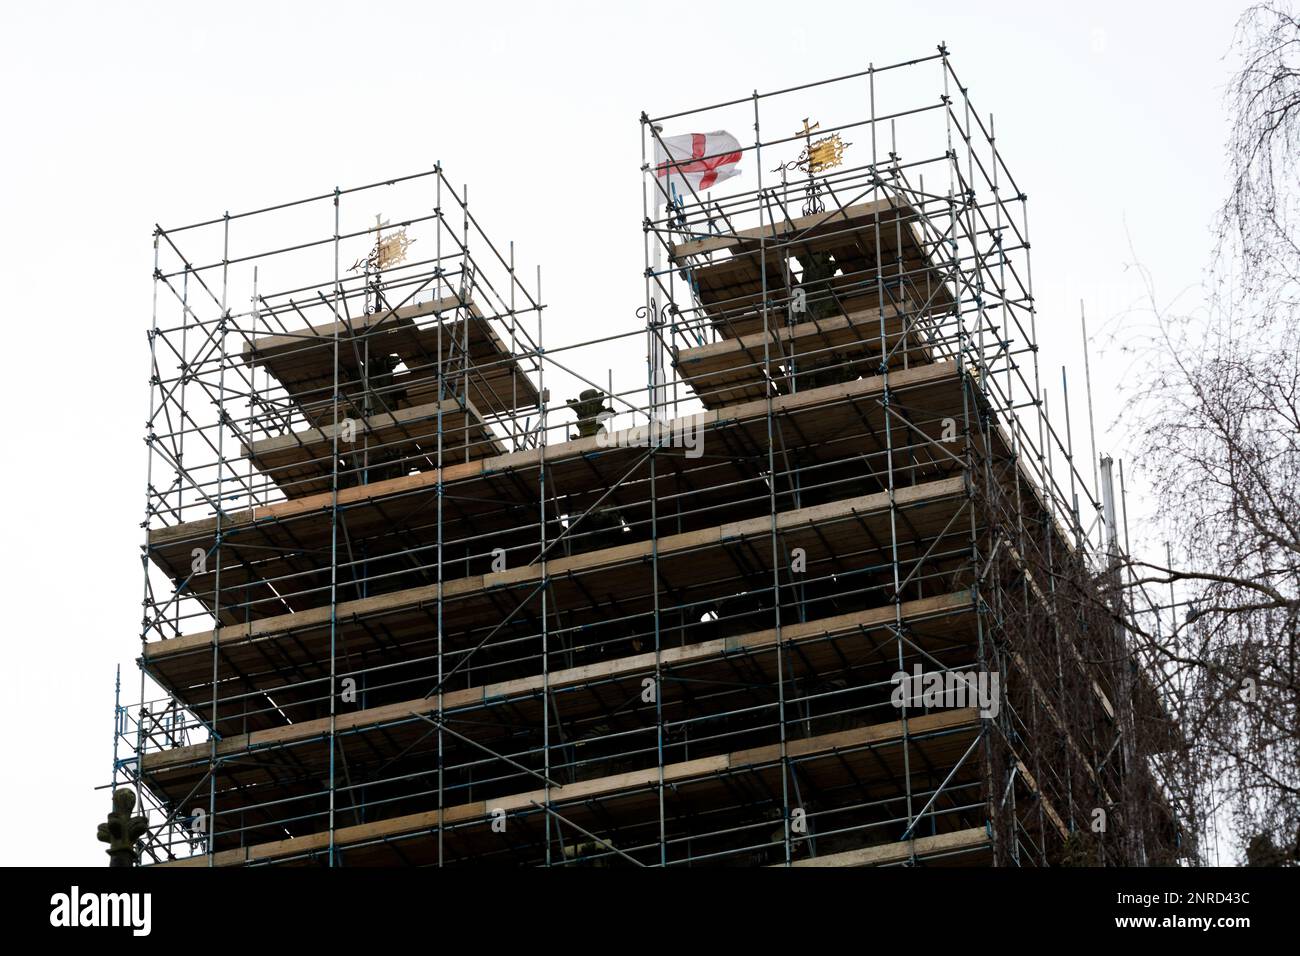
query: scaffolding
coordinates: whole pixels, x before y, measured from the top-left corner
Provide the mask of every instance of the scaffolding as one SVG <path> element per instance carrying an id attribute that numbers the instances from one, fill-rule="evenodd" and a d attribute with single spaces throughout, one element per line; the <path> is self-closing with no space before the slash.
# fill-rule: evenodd
<path id="1" fill-rule="evenodd" d="M 1070 429 L 1049 422 L 1037 351 L 1026 200 L 941 46 L 932 56 L 660 117 L 642 115 L 645 295 L 636 319 L 580 342 L 543 346 L 541 271 L 521 279 L 512 245 L 494 246 L 441 168 L 175 229 L 156 229 L 139 702 L 117 706 L 113 785 L 134 787 L 150 822 L 144 862 L 195 865 L 1019 865 L 1167 863 L 1195 858 L 1194 840 L 1161 775 L 1179 749 L 1152 675 L 1127 647 L 1121 621 L 1134 611 L 1107 583 L 1118 567 L 1117 510 L 1102 476 L 1077 471 Z M 702 193 L 670 189 L 655 148 L 666 129 L 753 129 L 740 153 L 749 173 Z"/>

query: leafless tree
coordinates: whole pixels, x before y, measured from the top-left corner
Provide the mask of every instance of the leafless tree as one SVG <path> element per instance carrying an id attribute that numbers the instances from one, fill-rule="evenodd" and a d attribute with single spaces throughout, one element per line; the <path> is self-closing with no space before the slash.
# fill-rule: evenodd
<path id="1" fill-rule="evenodd" d="M 1167 556 L 1129 562 L 1129 584 L 1166 595 L 1164 615 L 1141 617 L 1135 630 L 1141 651 L 1166 679 L 1166 695 L 1188 746 L 1185 782 L 1227 813 L 1249 863 L 1266 866 L 1300 859 L 1300 402 L 1300 208 L 1300 23 L 1287 8 L 1269 4 L 1252 7 L 1241 17 L 1233 43 L 1242 63 L 1228 89 L 1233 123 L 1227 146 L 1232 188 L 1221 212 L 1208 306 L 1195 315 L 1173 315 L 1150 298 L 1151 325 L 1127 343 L 1137 354 L 1135 386 L 1124 414 L 1171 547 Z"/>
<path id="2" fill-rule="evenodd" d="M 1300 212 L 1300 115 L 1300 23 L 1288 7 L 1270 3 L 1253 6 L 1239 19 L 1233 45 L 1242 62 L 1229 87 L 1228 102 L 1233 122 L 1226 151 L 1232 186 L 1221 213 L 1217 266 L 1222 271 L 1234 271 L 1240 299 L 1254 302 L 1263 321 L 1294 318 L 1300 297 L 1300 249 L 1297 216 Z"/>

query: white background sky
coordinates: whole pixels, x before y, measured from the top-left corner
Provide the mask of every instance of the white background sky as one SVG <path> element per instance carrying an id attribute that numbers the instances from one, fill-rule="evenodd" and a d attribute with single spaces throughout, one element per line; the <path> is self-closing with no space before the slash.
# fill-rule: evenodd
<path id="1" fill-rule="evenodd" d="M 544 266 L 548 343 L 631 327 L 641 298 L 640 112 L 665 113 L 920 56 L 945 41 L 978 109 L 994 113 L 1004 159 L 1030 198 L 1034 277 L 1045 371 L 1068 364 L 1082 394 L 1078 304 L 1084 298 L 1094 330 L 1136 303 L 1128 235 L 1164 298 L 1195 304 L 1215 209 L 1225 194 L 1223 89 L 1232 68 L 1226 55 L 1240 4 L 703 2 L 519 4 L 262 3 L 65 3 L 0 5 L 0 279 L 3 283 L 5 429 L 0 561 L 3 692 L 0 696 L 0 793 L 7 819 L 27 821 L 4 835 L 1 864 L 103 864 L 93 830 L 107 811 L 111 752 L 114 667 L 135 691 L 142 584 L 140 561 L 153 223 L 171 226 L 424 169 L 440 159 L 454 181 L 469 183 L 474 210 L 494 240 L 515 240 L 520 262 Z M 1093 354 L 1099 426 L 1110 420 L 1121 367 L 1117 356 Z M 1087 410 L 1075 403 L 1076 436 Z"/>

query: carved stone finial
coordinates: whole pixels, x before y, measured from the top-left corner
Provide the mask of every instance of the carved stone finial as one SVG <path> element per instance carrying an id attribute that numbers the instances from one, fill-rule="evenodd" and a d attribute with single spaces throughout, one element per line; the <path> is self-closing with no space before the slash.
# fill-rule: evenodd
<path id="1" fill-rule="evenodd" d="M 602 427 L 602 416 L 613 413 L 612 409 L 605 406 L 605 393 L 598 389 L 588 389 L 581 392 L 577 399 L 568 399 L 566 404 L 573 409 L 578 416 L 578 434 L 569 436 L 573 439 L 589 437 L 598 434 Z"/>
<path id="2" fill-rule="evenodd" d="M 129 789 L 117 789 L 112 794 L 113 810 L 107 817 L 107 822 L 99 824 L 97 837 L 99 841 L 109 844 L 107 852 L 110 858 L 110 867 L 131 867 L 137 863 L 135 844 L 148 828 L 146 816 L 131 816 L 135 803 L 135 793 Z"/>

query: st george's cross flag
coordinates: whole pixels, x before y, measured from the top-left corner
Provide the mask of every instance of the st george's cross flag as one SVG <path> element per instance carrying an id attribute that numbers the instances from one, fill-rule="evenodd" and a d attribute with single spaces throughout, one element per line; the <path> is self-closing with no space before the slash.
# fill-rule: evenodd
<path id="1" fill-rule="evenodd" d="M 672 196 L 686 197 L 710 189 L 715 185 L 740 173 L 741 146 L 734 136 L 724 130 L 659 138 L 655 142 L 656 173 L 666 193 Z"/>

